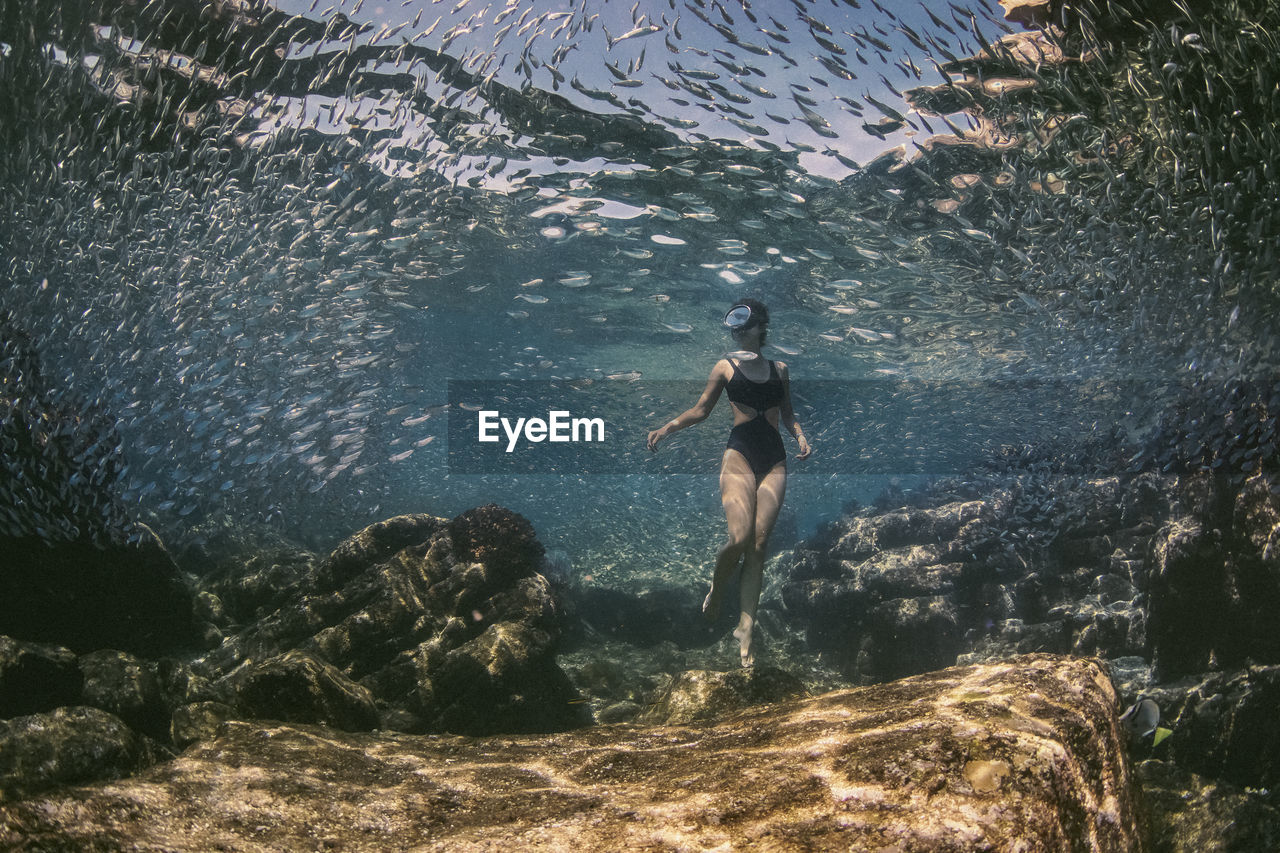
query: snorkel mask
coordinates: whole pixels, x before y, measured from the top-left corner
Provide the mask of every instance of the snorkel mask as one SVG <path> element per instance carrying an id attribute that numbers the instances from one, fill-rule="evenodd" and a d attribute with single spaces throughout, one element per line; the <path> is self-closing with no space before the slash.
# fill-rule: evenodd
<path id="1" fill-rule="evenodd" d="M 724 317 L 723 324 L 733 332 L 740 332 L 759 324 L 758 319 L 754 317 L 750 305 L 740 304 L 732 307 Z"/>

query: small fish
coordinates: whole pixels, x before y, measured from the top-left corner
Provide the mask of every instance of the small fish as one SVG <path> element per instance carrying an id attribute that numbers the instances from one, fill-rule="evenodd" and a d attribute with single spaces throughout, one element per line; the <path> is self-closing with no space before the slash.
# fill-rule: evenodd
<path id="1" fill-rule="evenodd" d="M 728 120 L 740 128 L 753 136 L 760 137 L 767 137 L 769 134 L 769 130 L 760 125 L 730 116 L 729 115 Z"/>
<path id="2" fill-rule="evenodd" d="M 603 28 L 605 33 L 608 46 L 611 50 L 614 45 L 626 40 L 648 36 L 663 31 L 662 27 L 655 25 L 648 25 L 646 26 L 638 26 L 617 37 L 611 36 L 606 28 Z"/>
<path id="3" fill-rule="evenodd" d="M 1019 291 L 1017 295 L 1021 301 L 1034 311 L 1041 311 L 1043 308 L 1039 301 L 1025 292 Z"/>
<path id="4" fill-rule="evenodd" d="M 1158 704 L 1153 700 L 1140 696 L 1133 704 L 1122 713 L 1119 719 L 1122 725 L 1131 733 L 1140 737 L 1151 734 L 1159 724 L 1160 718 L 1160 710 Z"/>

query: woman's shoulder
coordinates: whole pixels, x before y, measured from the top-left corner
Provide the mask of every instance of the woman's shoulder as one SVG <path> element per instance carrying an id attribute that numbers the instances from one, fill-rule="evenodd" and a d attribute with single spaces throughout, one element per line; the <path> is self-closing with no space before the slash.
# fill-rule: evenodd
<path id="1" fill-rule="evenodd" d="M 786 378 L 788 370 L 787 364 L 781 360 L 774 360 L 772 363 L 781 377 Z"/>

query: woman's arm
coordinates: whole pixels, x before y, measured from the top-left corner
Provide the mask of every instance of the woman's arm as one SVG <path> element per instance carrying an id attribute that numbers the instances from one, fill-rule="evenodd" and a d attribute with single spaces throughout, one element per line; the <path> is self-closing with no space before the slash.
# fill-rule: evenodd
<path id="1" fill-rule="evenodd" d="M 694 406 L 678 415 L 666 424 L 649 433 L 647 445 L 651 451 L 656 451 L 659 442 L 675 432 L 698 423 L 706 419 L 714 408 L 727 381 L 725 374 L 726 362 L 722 360 L 713 368 L 703 392 Z"/>
<path id="2" fill-rule="evenodd" d="M 789 376 L 789 371 L 785 363 L 780 361 L 776 363 L 783 382 L 784 392 L 780 410 L 780 421 L 796 440 L 799 447 L 799 452 L 796 456 L 797 461 L 805 459 L 812 453 L 811 448 L 798 421 L 795 416 L 791 399 Z"/>

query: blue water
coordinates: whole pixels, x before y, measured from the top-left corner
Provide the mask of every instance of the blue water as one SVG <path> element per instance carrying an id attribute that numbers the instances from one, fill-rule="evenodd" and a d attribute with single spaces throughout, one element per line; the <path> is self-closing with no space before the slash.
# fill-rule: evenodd
<path id="1" fill-rule="evenodd" d="M 51 50 L 44 86 L 51 105 L 30 107 L 29 147 L 9 150 L 6 181 L 21 182 L 5 213 L 3 306 L 28 330 L 60 399 L 102 411 L 116 423 L 126 470 L 113 487 L 127 514 L 180 543 L 223 525 L 276 528 L 320 548 L 393 513 L 450 515 L 492 500 L 530 517 L 547 547 L 565 549 L 579 570 L 636 579 L 703 572 L 723 529 L 716 483 L 719 444 L 731 423 L 725 407 L 659 455 L 682 454 L 678 473 L 588 470 L 569 454 L 553 475 L 458 474 L 448 466 L 448 419 L 465 413 L 449 395 L 449 380 L 614 383 L 626 404 L 591 401 L 617 447 L 642 448 L 647 432 L 694 402 L 673 393 L 636 398 L 627 383 L 702 380 L 731 345 L 719 318 L 740 294 L 761 297 L 774 313 L 765 356 L 787 360 L 814 457 L 793 465 L 775 546 L 783 549 L 853 503 L 979 464 L 970 456 L 936 462 L 937 451 L 990 434 L 995 450 L 1123 429 L 1140 437 L 1158 395 L 1095 393 L 1094 382 L 1146 389 L 1249 350 L 1248 323 L 1218 276 L 1174 293 L 1164 285 L 1183 274 L 1149 264 L 1186 246 L 1126 200 L 1098 175 L 1059 180 L 1088 139 L 1037 152 L 1013 148 L 981 156 L 981 173 L 923 158 L 893 169 L 876 155 L 902 144 L 907 158 L 944 123 L 913 111 L 893 91 L 942 81 L 914 40 L 928 33 L 960 57 L 1015 28 L 981 4 L 963 27 L 949 3 L 925 3 L 958 34 L 932 23 L 923 6 L 894 16 L 870 5 L 762 2 L 743 8 L 696 3 L 435 4 L 340 4 L 350 19 L 369 23 L 365 72 L 414 74 L 416 90 L 328 91 L 260 93 L 237 132 L 219 136 L 215 123 L 164 146 L 74 129 L 60 110 L 79 71 L 129 65 L 148 47 L 104 28 L 113 43 L 68 66 L 65 51 Z M 401 47 L 404 41 L 456 58 L 470 77 L 450 76 Z M 291 47 L 292 57 L 350 47 L 350 40 Z M 933 186 L 908 182 L 912 167 L 934 171 Z M 911 120 L 894 130 L 874 101 Z M 1191 246 L 1192 280 L 1211 260 Z M 942 388 L 964 404 L 934 409 Z M 548 92 L 569 102 L 558 119 Z M 281 9 L 323 18 L 292 1 Z"/>

